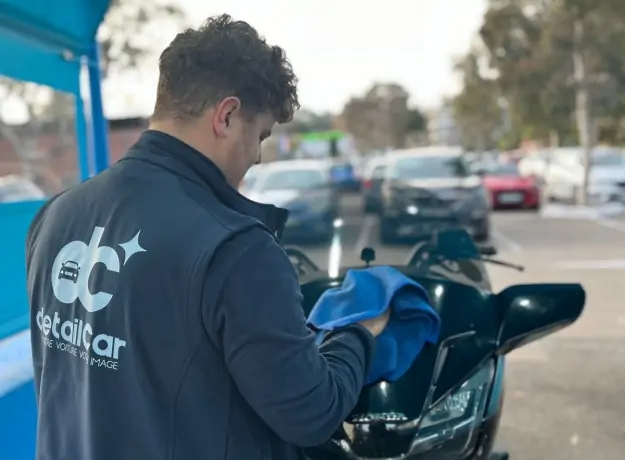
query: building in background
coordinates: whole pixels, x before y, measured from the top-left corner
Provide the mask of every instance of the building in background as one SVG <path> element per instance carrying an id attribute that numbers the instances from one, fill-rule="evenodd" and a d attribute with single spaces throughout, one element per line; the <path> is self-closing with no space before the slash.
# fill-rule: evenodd
<path id="1" fill-rule="evenodd" d="M 23 159 L 8 140 L 0 136 L 0 177 L 11 175 L 25 175 L 28 170 L 28 175 L 48 195 L 55 194 L 78 182 L 79 175 L 77 159 L 78 157 L 75 139 L 73 135 L 68 139 L 60 139 L 61 135 L 52 127 L 48 129 L 42 129 L 39 135 L 33 141 L 34 149 L 39 154 L 30 157 L 31 165 L 25 165 Z M 109 153 L 111 162 L 117 162 L 139 137 L 148 125 L 148 118 L 126 118 L 109 121 Z M 17 135 L 29 136 L 29 131 L 25 125 L 23 130 L 18 128 L 14 130 Z"/>

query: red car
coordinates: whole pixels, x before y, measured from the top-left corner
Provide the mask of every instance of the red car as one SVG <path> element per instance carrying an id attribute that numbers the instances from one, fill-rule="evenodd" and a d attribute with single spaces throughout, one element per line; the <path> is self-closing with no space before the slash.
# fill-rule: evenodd
<path id="1" fill-rule="evenodd" d="M 494 164 L 483 171 L 483 182 L 484 186 L 487 191 L 493 209 L 529 209 L 538 210 L 541 204 L 540 191 L 533 178 L 521 176 L 516 165 L 512 163 Z"/>

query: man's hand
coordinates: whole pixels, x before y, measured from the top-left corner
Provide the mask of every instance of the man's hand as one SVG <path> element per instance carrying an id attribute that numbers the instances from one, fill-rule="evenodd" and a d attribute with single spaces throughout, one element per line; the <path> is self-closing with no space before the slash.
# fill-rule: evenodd
<path id="1" fill-rule="evenodd" d="M 390 307 L 381 315 L 377 317 L 360 322 L 359 324 L 365 328 L 375 337 L 376 337 L 382 333 L 386 326 L 390 317 Z"/>

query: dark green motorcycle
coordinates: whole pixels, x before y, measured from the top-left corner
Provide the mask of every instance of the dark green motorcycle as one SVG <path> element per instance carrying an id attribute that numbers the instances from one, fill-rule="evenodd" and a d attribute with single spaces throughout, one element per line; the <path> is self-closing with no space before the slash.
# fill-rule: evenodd
<path id="1" fill-rule="evenodd" d="M 422 285 L 428 292 L 433 306 L 441 317 L 441 332 L 438 344 L 425 347 L 407 373 L 395 382 L 381 381 L 364 388 L 356 407 L 333 438 L 323 446 L 307 450 L 306 457 L 310 460 L 350 460 L 373 459 L 396 460 L 506 460 L 509 455 L 493 451 L 504 399 L 505 355 L 513 350 L 553 333 L 574 323 L 581 316 L 585 302 L 585 292 L 580 284 L 531 284 L 511 286 L 498 293 L 494 293 L 484 264 L 493 263 L 521 270 L 521 267 L 490 258 L 497 252 L 492 248 L 478 248 L 465 230 L 448 227 L 417 244 L 405 264 L 393 267 Z M 362 268 L 376 262 L 373 248 L 362 249 L 362 267 L 344 267 L 337 276 L 331 276 L 317 267 L 300 248 L 290 247 L 286 249 L 299 272 L 305 311 L 307 315 L 323 292 L 341 284 L 347 269 Z"/>

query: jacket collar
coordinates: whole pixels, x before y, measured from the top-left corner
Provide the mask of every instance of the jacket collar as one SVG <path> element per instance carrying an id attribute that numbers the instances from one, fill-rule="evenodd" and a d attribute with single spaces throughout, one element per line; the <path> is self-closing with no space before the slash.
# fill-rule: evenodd
<path id="1" fill-rule="evenodd" d="M 239 213 L 257 219 L 269 229 L 279 239 L 281 235 L 288 217 L 288 210 L 271 205 L 258 203 L 248 199 L 227 183 L 225 176 L 213 162 L 197 150 L 178 139 L 165 133 L 154 130 L 146 130 L 124 158 L 155 161 L 159 158 L 166 160 L 169 167 L 174 169 L 176 173 L 189 179 L 209 189 L 221 203 Z"/>

